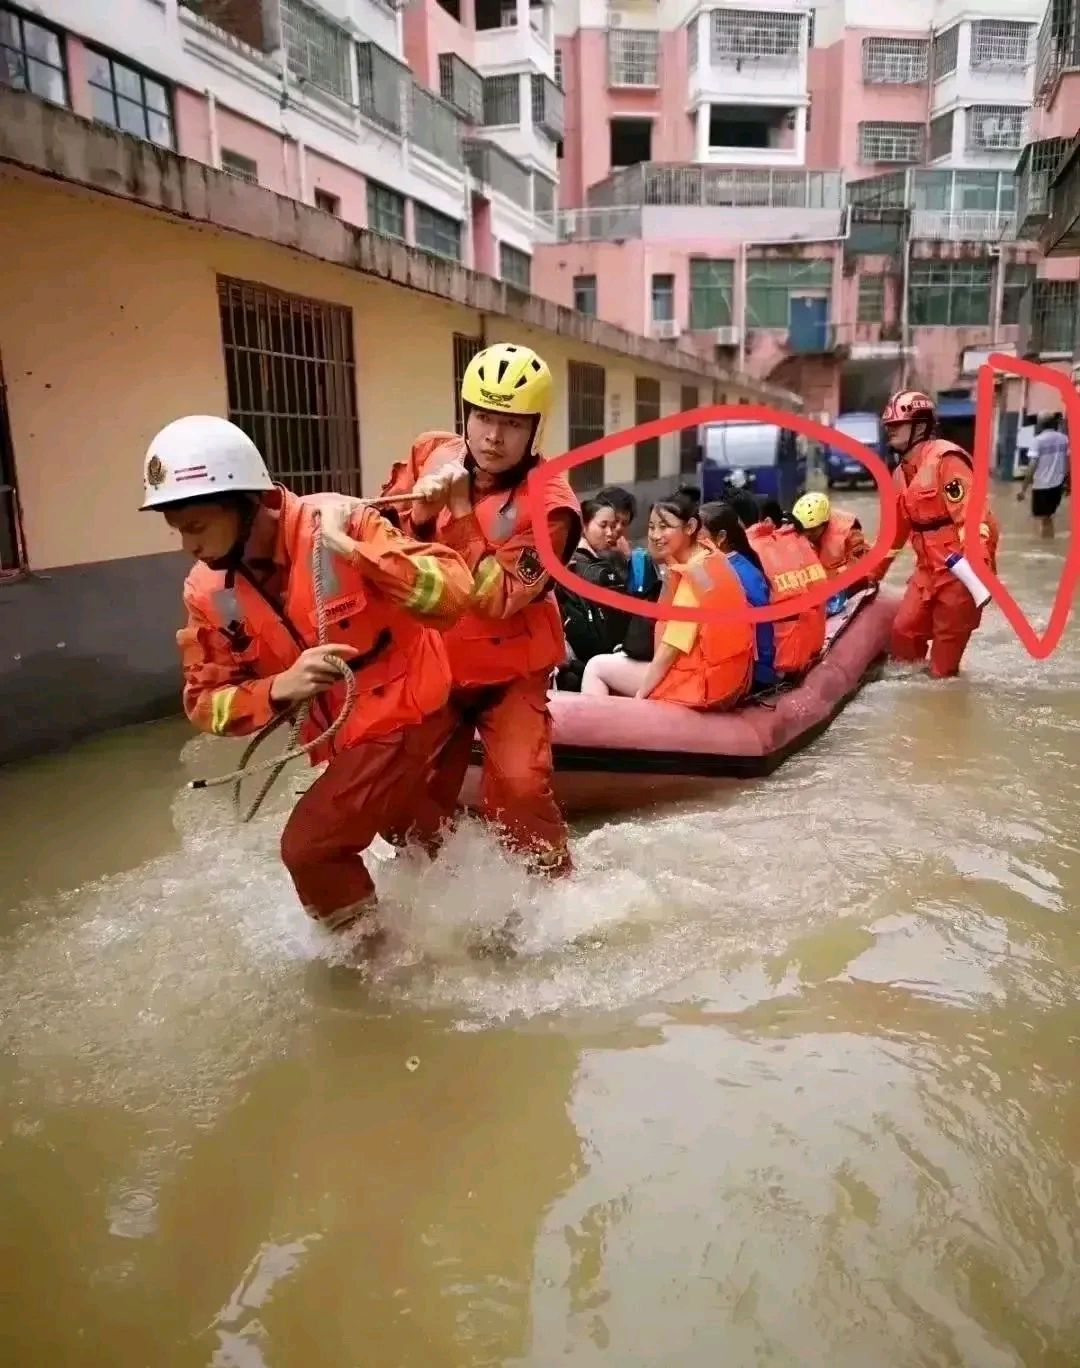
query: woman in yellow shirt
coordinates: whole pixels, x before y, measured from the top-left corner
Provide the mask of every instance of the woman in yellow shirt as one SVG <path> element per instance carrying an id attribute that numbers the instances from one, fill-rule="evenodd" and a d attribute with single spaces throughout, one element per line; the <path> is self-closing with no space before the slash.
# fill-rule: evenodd
<path id="1" fill-rule="evenodd" d="M 681 657 L 689 655 L 697 642 L 698 623 L 669 621 L 659 624 L 654 655 L 652 661 L 637 661 L 621 653 L 594 656 L 586 665 L 581 684 L 581 693 L 602 696 L 612 694 L 642 698 L 649 697 Z M 667 571 L 669 586 L 671 569 L 688 568 L 706 560 L 711 548 L 698 542 L 701 526 L 699 518 L 700 492 L 693 487 L 682 486 L 670 497 L 657 501 L 651 508 L 648 529 L 649 550 L 655 561 Z M 670 602 L 677 606 L 698 606 L 700 601 L 697 590 L 687 575 L 679 575 L 674 595 L 666 587 L 660 602 Z"/>

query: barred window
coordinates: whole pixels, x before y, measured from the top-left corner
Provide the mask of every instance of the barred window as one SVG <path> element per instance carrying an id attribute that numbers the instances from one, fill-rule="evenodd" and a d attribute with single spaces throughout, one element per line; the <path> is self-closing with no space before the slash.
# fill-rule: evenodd
<path id="1" fill-rule="evenodd" d="M 618 28 L 608 30 L 608 82 L 610 86 L 655 87 L 659 85 L 659 68 L 660 34 L 656 31 Z"/>
<path id="2" fill-rule="evenodd" d="M 405 97 L 411 82 L 411 72 L 405 64 L 399 62 L 372 41 L 357 44 L 358 92 L 360 109 L 371 119 L 396 132 L 404 132 Z"/>
<path id="3" fill-rule="evenodd" d="M 25 90 L 55 104 L 65 106 L 69 104 L 66 69 L 60 32 L 5 8 L 0 8 L 0 82 L 17 90 Z"/>
<path id="4" fill-rule="evenodd" d="M 521 120 L 520 95 L 521 79 L 518 74 L 485 78 L 483 88 L 483 123 L 488 126 L 511 125 L 519 125 Z"/>
<path id="5" fill-rule="evenodd" d="M 959 25 L 955 23 L 952 27 L 939 34 L 935 34 L 932 40 L 932 73 L 935 82 L 956 71 L 958 62 L 959 38 Z"/>
<path id="6" fill-rule="evenodd" d="M 298 0 L 280 0 L 281 29 L 288 71 L 297 81 L 306 82 L 351 103 L 352 91 L 350 71 L 350 40 L 346 32 L 320 13 Z"/>
<path id="7" fill-rule="evenodd" d="M 257 444 L 273 476 L 299 495 L 330 489 L 354 496 L 361 495 L 361 483 L 352 310 L 346 307 L 284 293 L 257 283 L 218 276 L 218 293 L 228 396 L 228 416 Z"/>
<path id="8" fill-rule="evenodd" d="M 661 415 L 661 386 L 659 381 L 649 377 L 637 376 L 635 380 L 635 424 L 639 425 L 658 419 Z M 657 436 L 635 443 L 635 469 L 634 478 L 636 482 L 652 480 L 658 478 L 660 471 L 660 438 Z"/>
<path id="9" fill-rule="evenodd" d="M 675 318 L 675 300 L 674 295 L 675 285 L 673 273 L 652 274 L 651 283 L 651 317 L 653 322 L 673 322 Z"/>
<path id="10" fill-rule="evenodd" d="M 455 430 L 461 436 L 464 432 L 464 415 L 461 397 L 461 390 L 465 372 L 470 361 L 484 346 L 483 336 L 474 336 L 454 333 L 452 337 L 453 379 L 453 397 L 455 417 Z"/>
<path id="11" fill-rule="evenodd" d="M 1076 281 L 1042 279 L 1034 281 L 1034 295 L 1031 324 L 1033 348 L 1037 355 L 1060 353 L 1071 355 L 1080 341 L 1080 284 Z"/>
<path id="12" fill-rule="evenodd" d="M 766 61 L 792 64 L 798 60 L 801 48 L 804 14 L 795 12 L 716 9 L 711 12 L 711 54 L 713 63 L 736 60 Z"/>
<path id="13" fill-rule="evenodd" d="M 880 275 L 863 275 L 858 278 L 857 321 L 869 323 L 880 323 L 884 321 L 885 277 Z"/>
<path id="14" fill-rule="evenodd" d="M 1024 71 L 1030 63 L 1032 40 L 1035 29 L 1033 24 L 1015 21 L 979 20 L 972 23 L 971 46 L 971 66 L 972 70 Z"/>
<path id="15" fill-rule="evenodd" d="M 556 48 L 554 55 L 554 80 L 556 85 L 560 90 L 564 90 L 563 75 L 563 54 L 561 48 Z"/>
<path id="16" fill-rule="evenodd" d="M 239 153 L 223 148 L 221 152 L 221 169 L 228 174 L 252 184 L 258 184 L 258 171 L 257 162 Z"/>
<path id="17" fill-rule="evenodd" d="M 397 191 L 370 180 L 367 184 L 367 225 L 369 230 L 386 236 L 404 241 L 406 237 L 405 210 L 405 197 Z"/>
<path id="18" fill-rule="evenodd" d="M 584 362 L 568 361 L 568 450 L 573 450 L 604 437 L 606 430 L 605 414 L 606 402 L 606 372 L 603 366 Z M 572 487 L 579 493 L 602 486 L 604 478 L 604 457 L 600 456 L 575 466 L 567 473 Z"/>
<path id="19" fill-rule="evenodd" d="M 431 253 L 457 261 L 461 259 L 461 226 L 460 222 L 424 204 L 414 203 L 414 210 L 416 246 Z"/>
<path id="20" fill-rule="evenodd" d="M 692 474 L 696 471 L 698 463 L 698 437 L 697 430 L 693 425 L 681 429 L 679 434 L 680 474 Z M 697 386 L 682 386 L 680 392 L 680 412 L 688 412 L 698 407 L 700 403 L 700 394 Z"/>
<path id="21" fill-rule="evenodd" d="M 500 243 L 500 277 L 504 282 L 526 291 L 530 289 L 531 267 L 531 258 L 528 254 L 505 243 Z"/>
<path id="22" fill-rule="evenodd" d="M 88 77 L 94 118 L 112 127 L 148 140 L 166 148 L 174 148 L 173 119 L 169 89 L 164 83 L 145 74 L 141 70 L 87 45 Z"/>
<path id="23" fill-rule="evenodd" d="M 991 308 L 991 264 L 987 261 L 914 260 L 911 265 L 909 280 L 909 316 L 912 326 L 984 326 L 989 324 Z"/>
<path id="24" fill-rule="evenodd" d="M 732 325 L 733 309 L 734 261 L 691 257 L 689 264 L 690 302 L 690 330 L 708 330 Z"/>
<path id="25" fill-rule="evenodd" d="M 1015 106 L 980 104 L 967 107 L 966 115 L 966 146 L 969 151 L 1001 151 L 1018 152 L 1023 148 L 1026 138 L 1028 112 L 1026 106 Z"/>
<path id="26" fill-rule="evenodd" d="M 868 84 L 893 84 L 910 85 L 923 83 L 928 79 L 929 59 L 929 44 L 927 40 L 886 37 L 868 37 L 862 41 L 863 81 Z"/>
<path id="27" fill-rule="evenodd" d="M 911 163 L 921 161 L 924 135 L 924 126 L 918 123 L 874 121 L 859 124 L 860 146 L 860 161 L 864 163 Z"/>

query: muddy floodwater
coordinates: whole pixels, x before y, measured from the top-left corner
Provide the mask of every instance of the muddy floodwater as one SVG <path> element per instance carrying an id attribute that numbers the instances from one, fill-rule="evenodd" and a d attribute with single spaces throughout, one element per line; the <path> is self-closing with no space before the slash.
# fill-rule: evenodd
<path id="1" fill-rule="evenodd" d="M 394 939 L 370 980 L 335 962 L 299 910 L 275 852 L 289 787 L 248 828 L 232 826 L 228 791 L 184 792 L 187 777 L 221 771 L 236 751 L 173 720 L 94 739 L 69 753 L 2 770 L 0 1161 L 2 1172 L 0 1363 L 27 1368 L 477 1368 L 481 1365 L 660 1365 L 672 1368 L 1055 1368 L 1080 1363 L 1080 637 L 1075 618 L 1049 661 L 1032 661 L 992 607 L 957 680 L 938 685 L 891 665 L 811 748 L 766 781 L 722 786 L 710 800 L 576 828 L 574 879 L 537 890 L 475 828 L 462 830 L 436 866 L 378 860 L 376 876 L 394 914 Z M 1045 621 L 1067 547 L 1038 542 L 1008 490 L 995 492 L 1005 531 L 1001 573 L 1029 614 Z M 464 939 L 517 906 L 527 921 L 526 953 L 511 965 L 469 959 Z M 836 496 L 870 513 L 871 497 Z"/>

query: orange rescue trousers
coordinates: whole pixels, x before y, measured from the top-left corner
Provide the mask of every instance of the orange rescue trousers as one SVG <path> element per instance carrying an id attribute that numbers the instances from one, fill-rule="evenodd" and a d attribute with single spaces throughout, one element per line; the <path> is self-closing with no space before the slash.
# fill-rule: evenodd
<path id="1" fill-rule="evenodd" d="M 478 731 L 484 752 L 480 815 L 498 829 L 506 847 L 527 856 L 533 868 L 555 878 L 569 873 L 573 867 L 567 845 L 568 830 L 552 790 L 551 720 L 547 705 L 550 672 L 546 670 L 501 685 L 454 689 L 450 702 L 458 724 L 437 762 L 424 803 L 414 812 L 412 834 L 434 856 L 444 823 L 452 821 L 470 761 L 474 733 Z"/>
<path id="2" fill-rule="evenodd" d="M 346 926 L 373 901 L 374 884 L 360 854 L 379 834 L 400 844 L 412 834 L 417 804 L 423 801 L 426 782 L 435 758 L 455 731 L 456 715 L 447 706 L 414 725 L 382 737 L 361 741 L 333 758 L 324 772 L 296 804 L 281 835 L 281 855 L 305 910 L 314 920 L 335 929 Z"/>
<path id="3" fill-rule="evenodd" d="M 891 654 L 898 660 L 916 662 L 923 660 L 930 645 L 929 673 L 932 677 L 943 678 L 957 674 L 969 639 L 980 623 L 981 614 L 967 588 L 949 573 L 932 577 L 916 572 L 909 582 L 892 628 Z"/>

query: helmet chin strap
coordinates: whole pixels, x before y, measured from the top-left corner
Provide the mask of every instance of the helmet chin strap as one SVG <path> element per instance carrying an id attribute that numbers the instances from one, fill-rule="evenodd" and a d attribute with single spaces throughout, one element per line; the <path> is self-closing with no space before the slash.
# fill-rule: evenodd
<path id="1" fill-rule="evenodd" d="M 901 450 L 890 445 L 890 450 L 898 461 L 907 456 L 916 446 L 929 439 L 934 430 L 935 422 L 933 418 L 911 419 L 910 427 L 911 429 L 907 445 Z"/>
<path id="2" fill-rule="evenodd" d="M 237 571 L 242 564 L 245 549 L 262 501 L 256 497 L 249 497 L 246 502 L 246 506 L 242 509 L 237 538 L 225 556 L 208 563 L 212 570 Z"/>

